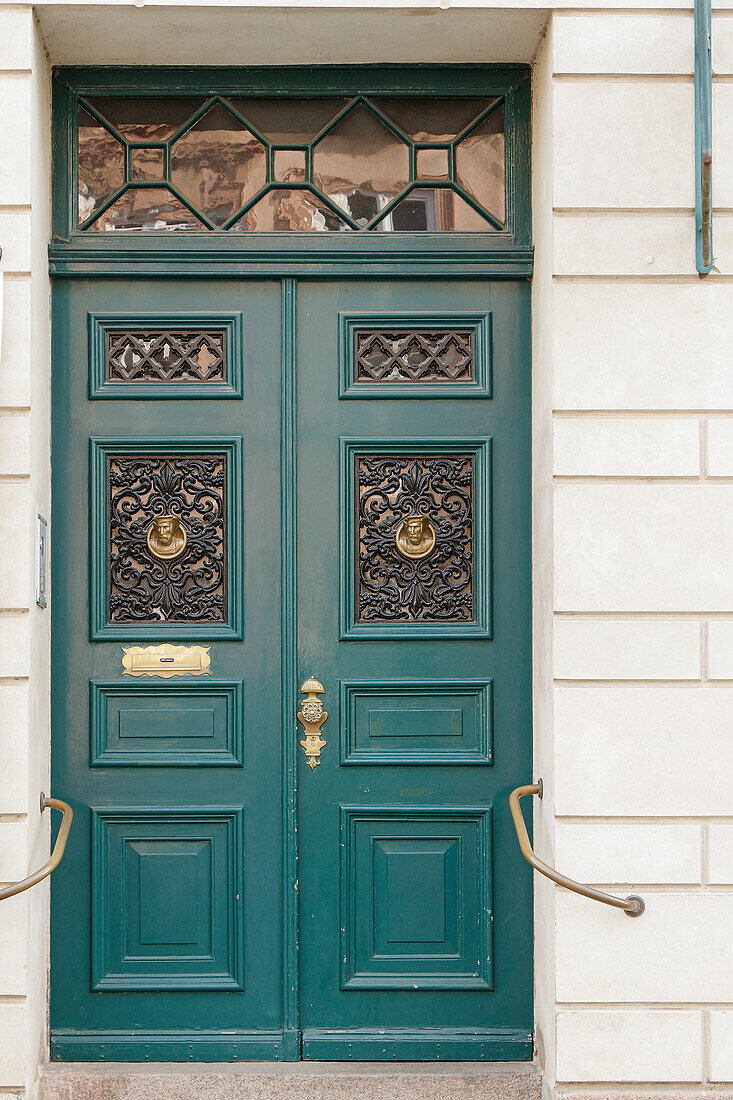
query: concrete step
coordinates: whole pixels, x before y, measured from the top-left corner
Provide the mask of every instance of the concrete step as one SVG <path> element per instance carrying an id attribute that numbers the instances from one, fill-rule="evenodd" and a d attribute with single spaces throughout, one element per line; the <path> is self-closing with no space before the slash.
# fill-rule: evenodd
<path id="1" fill-rule="evenodd" d="M 43 1068 L 40 1084 L 40 1100 L 541 1100 L 541 1072 L 530 1063 L 300 1063 L 156 1063 L 140 1064 L 118 1063 L 54 1063 Z"/>

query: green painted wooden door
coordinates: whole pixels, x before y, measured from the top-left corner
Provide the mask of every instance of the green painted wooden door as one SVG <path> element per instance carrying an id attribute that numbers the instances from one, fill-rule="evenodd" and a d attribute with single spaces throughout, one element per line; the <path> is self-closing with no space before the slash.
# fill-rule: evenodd
<path id="1" fill-rule="evenodd" d="M 506 1059 L 531 1057 L 532 999 L 531 880 L 516 843 L 507 803 L 509 792 L 530 769 L 530 552 L 529 301 L 527 284 L 505 282 L 354 280 L 301 285 L 298 296 L 299 638 L 301 673 L 316 677 L 325 689 L 322 762 L 311 772 L 301 753 L 299 855 L 302 1056 L 311 1059 Z"/>
<path id="2" fill-rule="evenodd" d="M 52 1052 L 61 1059 L 505 1059 L 531 1056 L 531 882 L 511 829 L 506 796 L 530 770 L 530 578 L 528 289 L 521 281 L 240 279 L 59 279 L 54 294 L 53 473 L 53 785 L 76 809 L 74 834 L 52 885 Z M 159 644 L 207 646 L 208 675 L 127 675 L 122 650 Z M 322 682 L 327 712 L 320 763 L 312 771 L 299 744 L 298 686 L 310 675 Z"/>
<path id="3" fill-rule="evenodd" d="M 53 488 L 53 783 L 76 809 L 72 840 L 52 886 L 52 1057 L 115 1060 L 280 1058 L 282 1054 L 282 944 L 280 712 L 280 288 L 277 282 L 83 279 L 57 282 L 54 301 Z M 121 648 L 165 643 L 210 646 L 210 675 L 169 677 L 124 675 Z M 149 536 L 157 516 L 177 516 L 188 540 L 181 553 L 167 560 L 153 555 Z"/>

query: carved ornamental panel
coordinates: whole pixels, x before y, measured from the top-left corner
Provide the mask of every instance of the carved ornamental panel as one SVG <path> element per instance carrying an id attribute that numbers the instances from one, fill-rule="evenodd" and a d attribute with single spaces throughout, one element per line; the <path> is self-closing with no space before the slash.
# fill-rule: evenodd
<path id="1" fill-rule="evenodd" d="M 419 455 L 356 455 L 357 544 L 356 549 L 356 610 L 358 623 L 469 623 L 475 621 L 474 511 L 475 456 L 470 454 Z"/>
<path id="2" fill-rule="evenodd" d="M 432 383 L 474 381 L 474 329 L 426 330 L 412 328 L 389 330 L 354 330 L 354 382 L 401 383 L 421 382 Z"/>
<path id="3" fill-rule="evenodd" d="M 226 333 L 224 329 L 204 331 L 130 329 L 123 331 L 106 330 L 105 335 L 105 377 L 107 382 L 122 383 L 174 383 L 178 382 L 205 383 L 226 381 Z"/>
<path id="4" fill-rule="evenodd" d="M 221 623 L 226 620 L 226 503 L 225 498 L 226 456 L 219 454 L 191 455 L 140 456 L 110 455 L 107 460 L 109 544 L 108 548 L 109 622 L 114 624 L 141 623 Z"/>

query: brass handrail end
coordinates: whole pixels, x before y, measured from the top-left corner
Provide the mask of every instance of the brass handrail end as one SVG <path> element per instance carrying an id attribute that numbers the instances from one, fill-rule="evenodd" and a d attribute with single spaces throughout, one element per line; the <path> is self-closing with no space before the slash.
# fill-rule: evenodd
<path id="1" fill-rule="evenodd" d="M 624 910 L 627 916 L 632 917 L 640 917 L 644 912 L 646 907 L 644 899 L 637 895 L 630 895 L 624 900 L 634 903 L 634 908 L 628 908 Z"/>

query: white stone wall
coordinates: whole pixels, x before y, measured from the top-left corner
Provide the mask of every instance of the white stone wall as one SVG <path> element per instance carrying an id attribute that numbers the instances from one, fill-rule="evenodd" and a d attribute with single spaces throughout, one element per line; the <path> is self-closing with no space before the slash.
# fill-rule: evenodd
<path id="1" fill-rule="evenodd" d="M 664 1093 L 730 1088 L 733 1073 L 733 800 L 725 778 L 733 767 L 733 407 L 733 297 L 727 276 L 733 264 L 733 104 L 733 22 L 728 11 L 714 14 L 715 116 L 714 152 L 715 250 L 717 271 L 701 282 L 694 265 L 693 81 L 692 12 L 556 12 L 544 48 L 553 77 L 534 96 L 551 96 L 553 147 L 551 205 L 535 208 L 538 221 L 552 224 L 549 261 L 538 256 L 538 274 L 551 264 L 551 287 L 535 285 L 536 302 L 548 319 L 554 414 L 554 721 L 552 763 L 542 765 L 553 802 L 535 808 L 541 848 L 566 874 L 621 894 L 642 893 L 648 911 L 637 921 L 559 889 L 554 917 L 555 1063 L 556 1095 L 595 1094 L 647 1092 L 646 1083 L 669 1083 Z"/>
<path id="2" fill-rule="evenodd" d="M 687 2 L 646 0 L 631 7 L 557 9 L 534 56 L 533 200 L 537 254 L 534 293 L 535 774 L 545 779 L 546 799 L 535 807 L 537 851 L 569 874 L 619 893 L 642 892 L 648 911 L 637 921 L 536 880 L 537 1040 L 547 1096 L 733 1095 L 733 747 L 733 370 L 733 289 L 733 12 L 714 13 L 715 115 L 714 174 L 716 272 L 701 282 L 694 273 L 692 19 Z M 49 512 L 49 344 L 47 264 L 49 159 L 49 65 L 31 8 L 0 4 L 0 238 L 5 299 L 0 366 L 0 883 L 22 876 L 48 854 L 48 817 L 37 812 L 38 791 L 48 788 L 48 615 L 34 607 L 34 514 Z M 441 60 L 437 44 L 445 41 L 445 60 L 532 60 L 542 13 L 505 0 L 498 14 L 478 0 L 444 0 L 431 16 L 423 2 L 343 2 L 340 7 L 358 8 L 362 36 L 344 33 L 351 13 L 314 11 L 320 54 L 306 36 L 282 38 L 286 62 L 354 61 L 358 41 L 372 62 L 388 55 L 394 61 Z M 46 1056 L 48 892 L 45 884 L 22 899 L 0 903 L 0 1095 L 33 1097 L 38 1066 Z M 52 61 L 108 61 L 156 4 L 50 6 L 39 10 Z M 194 62 L 209 15 L 180 4 L 176 38 L 167 42 L 166 62 Z M 203 62 L 214 63 L 228 21 L 221 4 Z M 257 42 L 273 41 L 263 0 L 256 15 Z M 225 35 L 245 53 L 220 57 L 228 63 L 249 63 L 246 36 Z M 389 36 L 409 16 L 421 34 Z M 450 30 L 444 38 L 430 29 L 432 17 Z M 122 61 L 149 61 L 136 48 Z"/>
<path id="3" fill-rule="evenodd" d="M 49 74 L 47 60 L 30 8 L 0 8 L 0 239 L 4 303 L 0 357 L 0 883 L 20 879 L 48 858 L 49 814 L 39 815 L 39 791 L 48 789 L 49 614 L 35 607 L 35 515 L 49 512 L 49 288 L 46 253 L 49 230 Z M 0 1093 L 31 1094 L 39 1062 L 45 1056 L 46 980 L 48 956 L 48 884 L 43 884 L 30 893 L 0 903 Z"/>

